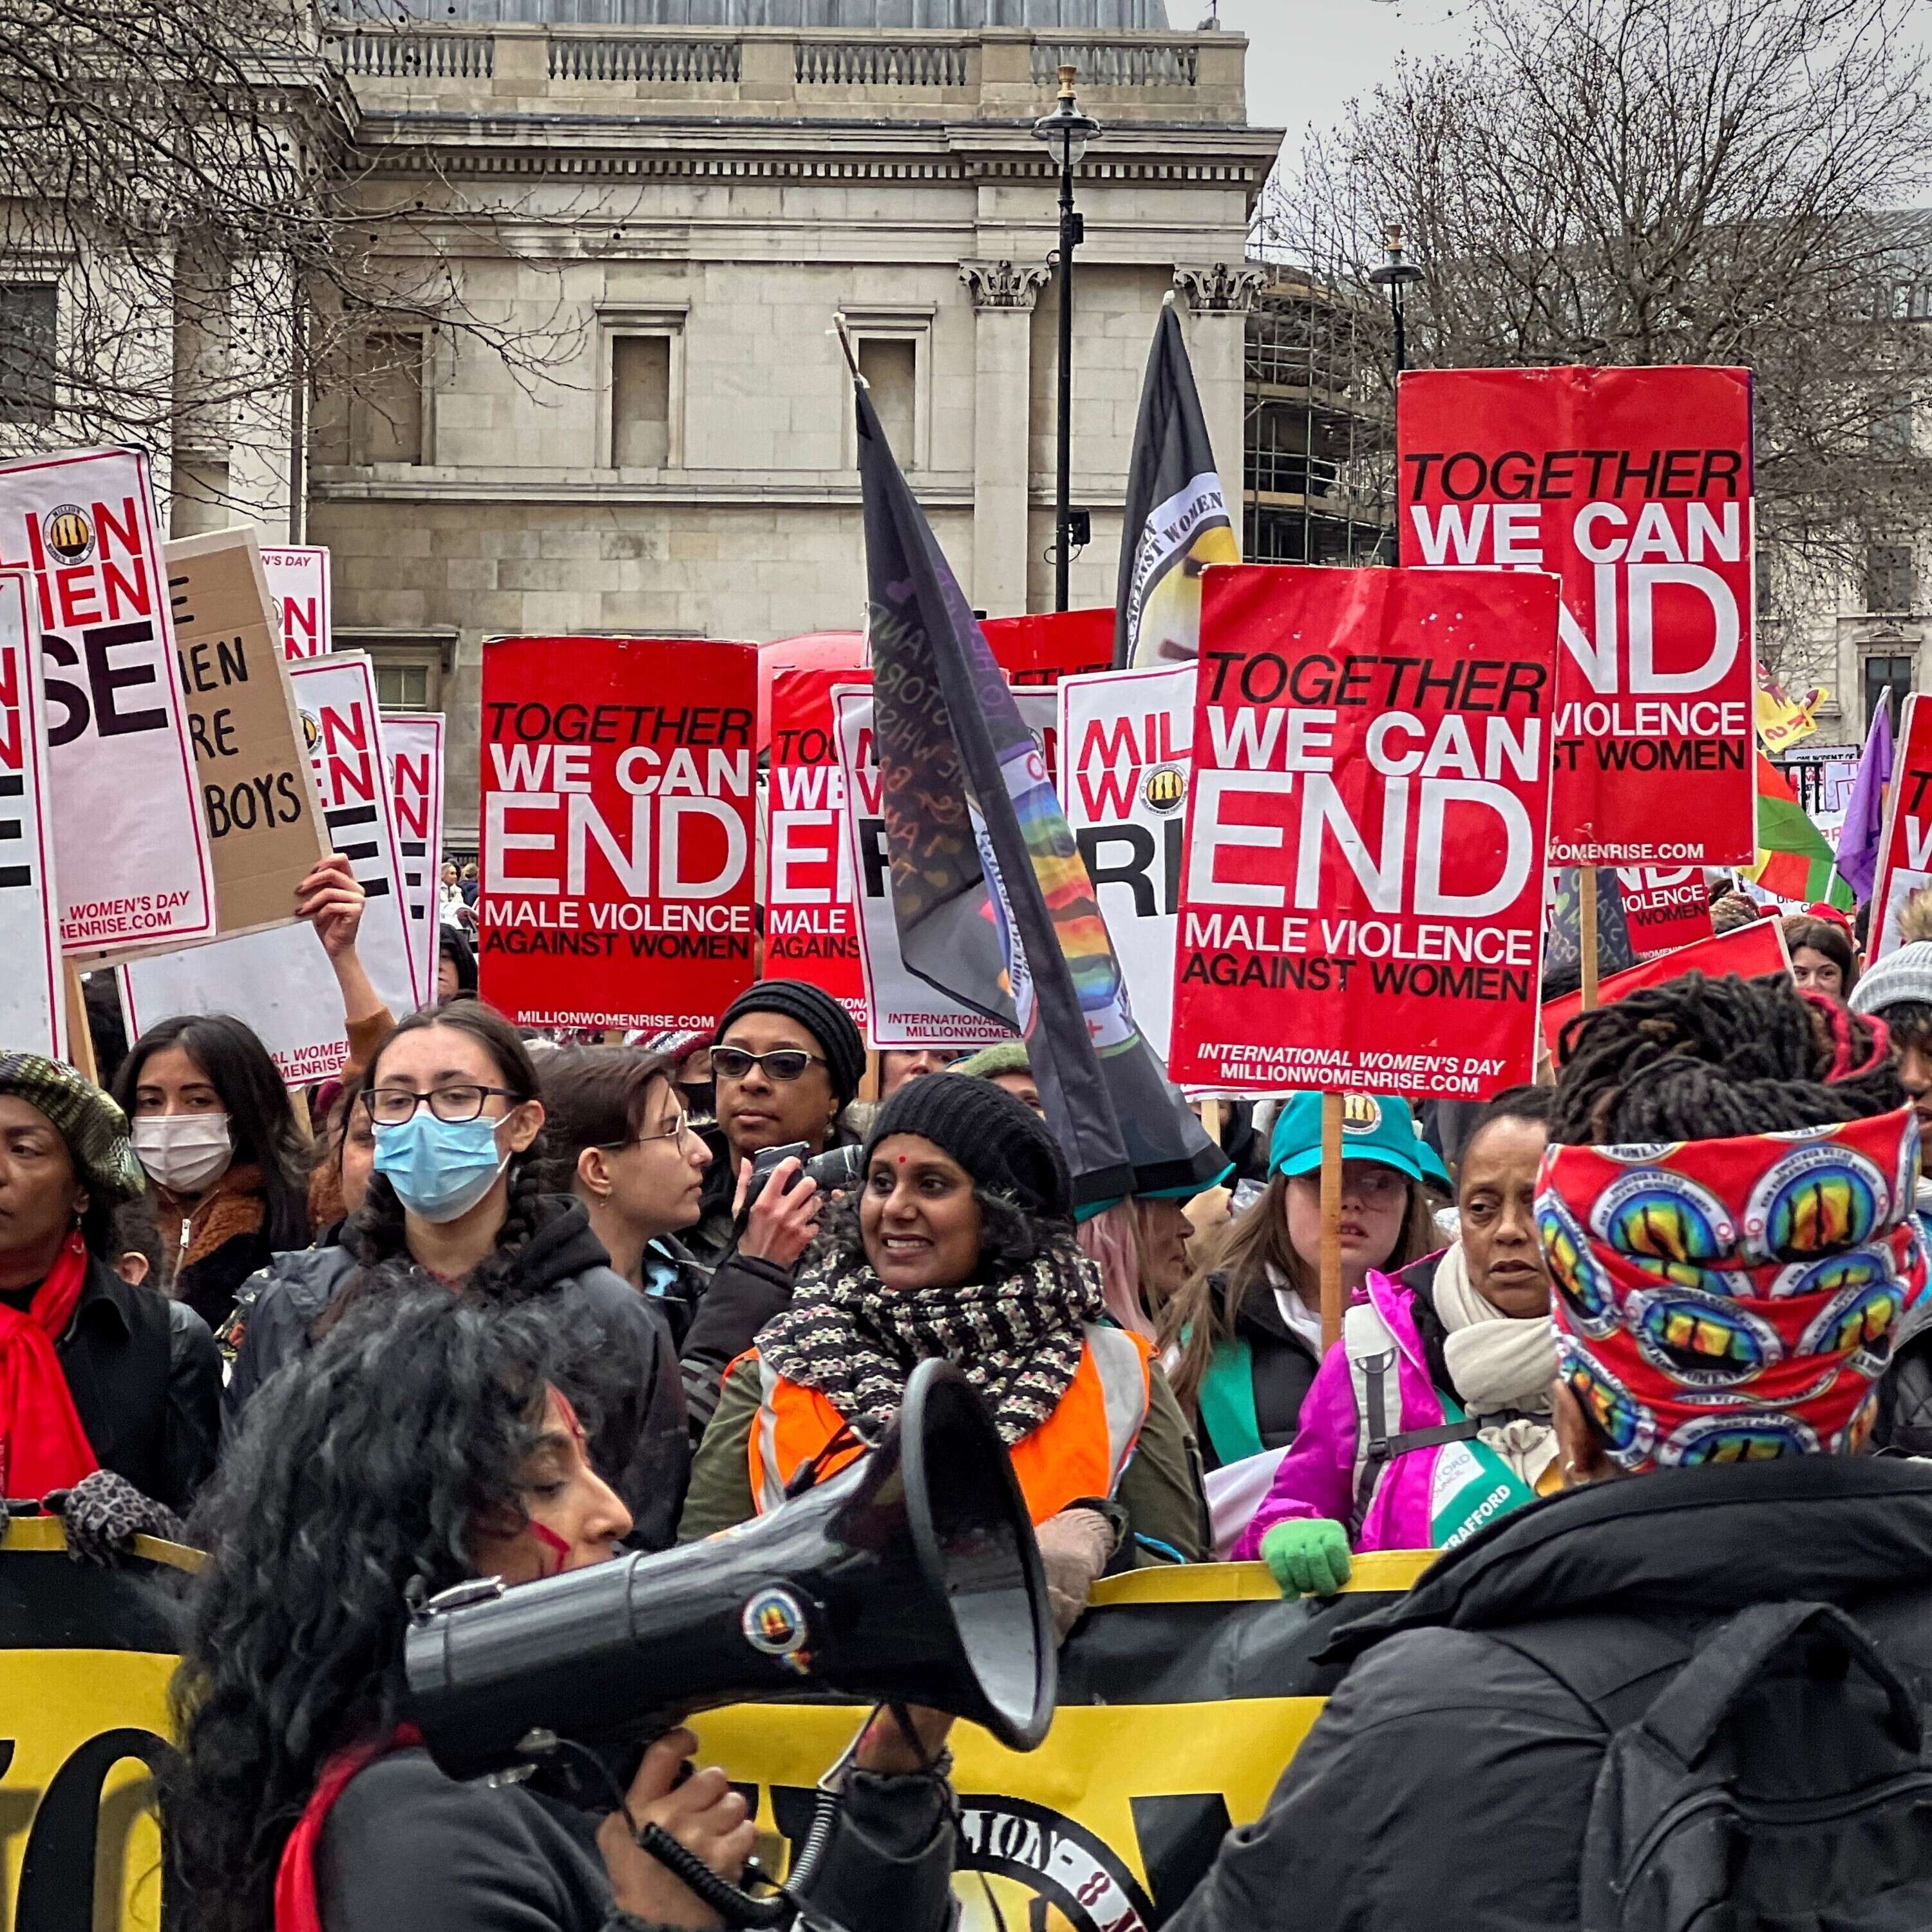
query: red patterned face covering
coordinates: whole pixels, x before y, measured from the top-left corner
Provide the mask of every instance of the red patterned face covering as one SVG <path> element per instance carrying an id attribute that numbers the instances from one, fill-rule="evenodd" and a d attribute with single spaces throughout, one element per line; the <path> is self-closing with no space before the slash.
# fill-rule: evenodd
<path id="1" fill-rule="evenodd" d="M 1875 1384 L 1898 1342 L 1919 1323 L 1928 1283 L 1927 1251 L 1913 1209 L 1920 1160 L 1919 1130 L 1910 1108 L 1871 1119 L 1774 1134 L 1660 1144 L 1602 1147 L 1551 1146 L 1544 1156 L 1536 1212 L 1552 1280 L 1559 1370 L 1620 1465 L 1628 1470 L 1856 1449 L 1869 1430 Z"/>

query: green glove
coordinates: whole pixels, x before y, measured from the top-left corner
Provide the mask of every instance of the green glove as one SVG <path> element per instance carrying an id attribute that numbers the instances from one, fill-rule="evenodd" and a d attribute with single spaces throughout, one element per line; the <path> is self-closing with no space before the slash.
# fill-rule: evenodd
<path id="1" fill-rule="evenodd" d="M 1265 1533 L 1261 1544 L 1261 1556 L 1284 1595 L 1333 1596 L 1349 1580 L 1352 1566 L 1348 1543 L 1344 1526 L 1330 1519 L 1293 1520 L 1277 1524 Z"/>

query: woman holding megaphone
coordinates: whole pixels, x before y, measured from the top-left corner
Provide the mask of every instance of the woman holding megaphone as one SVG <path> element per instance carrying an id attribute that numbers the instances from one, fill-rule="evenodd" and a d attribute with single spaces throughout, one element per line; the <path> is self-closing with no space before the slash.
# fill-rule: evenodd
<path id="1" fill-rule="evenodd" d="M 722 1921 L 639 1840 L 655 1825 L 726 1881 L 741 1874 L 755 1839 L 744 1801 L 716 1768 L 685 1776 L 689 1732 L 660 1738 L 597 1816 L 517 1783 L 458 1782 L 438 1769 L 411 1723 L 404 1655 L 413 1608 L 467 1580 L 490 1575 L 514 1587 L 615 1557 L 631 1514 L 587 1459 L 586 1425 L 561 1390 L 583 1384 L 582 1354 L 601 1346 L 597 1330 L 554 1303 L 505 1309 L 406 1285 L 346 1315 L 302 1365 L 263 1390 L 196 1519 L 210 1559 L 194 1586 L 193 1628 L 176 1689 L 182 1760 L 165 1799 L 187 1932 L 472 1932 L 488 1926 L 545 1932 L 716 1926 Z M 948 1720 L 922 1712 L 868 1724 L 842 1781 L 844 1856 L 821 1863 L 826 1892 L 800 1881 L 848 1932 L 922 1932 L 946 1923 L 952 1828 L 939 1748 Z"/>

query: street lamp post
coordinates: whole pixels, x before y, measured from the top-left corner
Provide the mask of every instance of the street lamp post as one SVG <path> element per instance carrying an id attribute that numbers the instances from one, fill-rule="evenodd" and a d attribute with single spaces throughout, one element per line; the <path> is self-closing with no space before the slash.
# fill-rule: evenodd
<path id="1" fill-rule="evenodd" d="M 1424 278 L 1422 269 L 1406 261 L 1402 224 L 1391 220 L 1384 226 L 1384 263 L 1370 272 L 1370 282 L 1387 289 L 1393 325 L 1395 372 L 1399 375 L 1406 368 L 1405 312 L 1405 289 Z"/>
<path id="2" fill-rule="evenodd" d="M 1074 254 L 1084 236 L 1084 224 L 1074 203 L 1074 172 L 1088 145 L 1102 132 L 1098 123 L 1078 110 L 1075 96 L 1076 67 L 1064 64 L 1058 69 L 1060 87 L 1054 112 L 1037 120 L 1034 130 L 1058 162 L 1060 180 L 1058 256 L 1059 289 L 1058 394 L 1058 443 L 1054 553 L 1056 611 L 1068 610 L 1073 514 L 1071 507 L 1071 428 Z"/>

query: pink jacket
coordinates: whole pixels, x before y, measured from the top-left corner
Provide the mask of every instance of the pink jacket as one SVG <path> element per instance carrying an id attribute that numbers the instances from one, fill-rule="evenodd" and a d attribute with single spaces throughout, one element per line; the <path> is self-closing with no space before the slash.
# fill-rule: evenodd
<path id="1" fill-rule="evenodd" d="M 1327 1518 L 1350 1525 L 1360 1424 L 1346 1350 L 1339 1344 L 1328 1351 L 1303 1402 L 1295 1440 L 1279 1466 L 1269 1493 L 1235 1546 L 1234 1560 L 1258 1559 L 1262 1538 L 1277 1522 Z M 1358 1552 L 1430 1548 L 1432 1483 L 1440 1448 L 1424 1448 L 1398 1455 L 1381 1471 L 1354 1549 Z M 1414 1292 L 1388 1276 L 1371 1270 L 1364 1288 L 1397 1343 L 1401 1427 L 1415 1430 L 1440 1425 L 1445 1419 L 1412 1313 Z"/>

